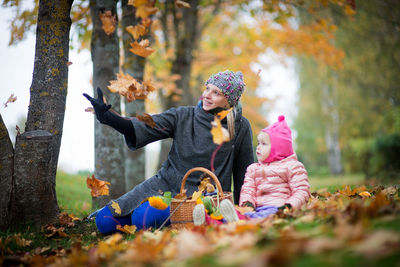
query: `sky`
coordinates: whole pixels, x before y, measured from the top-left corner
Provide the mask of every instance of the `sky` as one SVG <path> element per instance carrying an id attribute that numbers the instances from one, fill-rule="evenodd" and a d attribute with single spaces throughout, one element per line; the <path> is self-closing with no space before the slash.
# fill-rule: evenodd
<path id="1" fill-rule="evenodd" d="M 78 52 L 71 50 L 69 56 L 69 60 L 72 64 L 69 69 L 68 91 L 61 148 L 59 158 L 59 168 L 70 173 L 74 173 L 80 170 L 94 171 L 94 115 L 84 111 L 91 104 L 82 96 L 83 92 L 93 96 L 93 90 L 90 82 L 92 77 L 92 64 L 89 51 Z M 22 117 L 26 117 L 28 112 L 29 90 L 32 81 L 35 45 L 35 34 L 29 34 L 25 40 L 14 46 L 8 46 L 9 39 L 9 22 L 11 15 L 8 10 L 0 7 L 0 57 L 0 79 L 2 83 L 0 94 L 0 113 L 10 133 L 15 133 L 15 127 Z M 260 60 L 269 67 L 260 71 L 261 81 L 257 92 L 262 96 L 275 99 L 273 106 L 266 106 L 266 111 L 264 116 L 268 121 L 273 122 L 277 120 L 277 115 L 285 114 L 289 127 L 293 123 L 293 119 L 297 111 L 295 107 L 298 80 L 294 70 L 294 62 L 288 59 L 285 64 L 279 63 L 279 58 L 271 52 L 267 52 Z M 12 93 L 17 97 L 16 102 L 8 104 L 6 108 L 4 104 Z M 157 144 L 148 148 L 157 150 Z M 22 132 L 25 125 L 19 125 Z M 255 69 L 260 68 L 256 64 Z"/>

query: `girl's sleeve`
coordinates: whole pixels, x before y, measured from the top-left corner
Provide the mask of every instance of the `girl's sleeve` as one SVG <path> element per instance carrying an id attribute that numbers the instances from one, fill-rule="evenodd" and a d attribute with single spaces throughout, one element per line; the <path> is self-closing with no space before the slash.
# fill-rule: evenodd
<path id="1" fill-rule="evenodd" d="M 125 135 L 125 139 L 126 143 L 130 149 L 134 150 L 142 147 L 152 142 L 168 138 L 173 138 L 176 127 L 176 123 L 178 119 L 179 113 L 176 108 L 172 108 L 162 113 L 151 116 L 151 119 L 145 122 L 137 119 L 136 117 L 131 120 L 134 130 L 132 133 L 133 136 Z M 150 125 L 153 120 L 154 124 Z"/>
<path id="2" fill-rule="evenodd" d="M 244 179 L 247 167 L 253 163 L 254 163 L 254 158 L 252 142 L 252 133 L 250 124 L 247 119 L 243 117 L 242 122 L 241 128 L 239 131 L 238 136 L 241 136 L 239 142 L 235 143 L 235 150 L 233 167 L 232 171 L 233 173 L 234 195 L 234 199 L 235 205 L 239 203 L 240 194 Z"/>
<path id="3" fill-rule="evenodd" d="M 256 196 L 255 167 L 257 166 L 251 165 L 247 168 L 247 170 L 245 176 L 243 185 L 241 189 L 239 205 L 242 206 L 244 202 L 248 202 L 252 203 L 255 208 L 256 206 Z"/>
<path id="4" fill-rule="evenodd" d="M 291 192 L 291 196 L 285 202 L 290 204 L 295 208 L 299 208 L 308 201 L 310 193 L 310 187 L 308 179 L 308 175 L 306 170 L 301 162 L 297 161 L 289 170 L 289 176 L 288 182 Z"/>

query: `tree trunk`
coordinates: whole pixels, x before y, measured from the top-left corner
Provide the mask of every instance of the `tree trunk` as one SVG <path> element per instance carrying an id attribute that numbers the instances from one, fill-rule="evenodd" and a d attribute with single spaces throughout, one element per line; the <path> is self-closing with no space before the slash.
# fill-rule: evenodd
<path id="1" fill-rule="evenodd" d="M 13 173 L 13 190 L 11 204 L 11 224 L 33 223 L 39 225 L 50 223 L 56 220 L 59 212 L 55 189 L 57 165 L 61 141 L 67 92 L 68 76 L 69 34 L 71 25 L 70 12 L 73 0 L 40 0 L 36 36 L 36 42 L 35 59 L 32 84 L 30 90 L 30 105 L 24 134 L 16 136 Z"/>
<path id="2" fill-rule="evenodd" d="M 171 9 L 174 16 L 175 42 L 176 45 L 175 50 L 175 58 L 172 65 L 171 75 L 177 74 L 181 78 L 175 82 L 177 88 L 182 90 L 182 94 L 171 94 L 169 97 L 163 98 L 163 109 L 166 110 L 170 108 L 185 105 L 194 105 L 198 101 L 193 97 L 197 94 L 191 90 L 190 85 L 191 70 L 193 59 L 193 53 L 197 46 L 198 41 L 200 38 L 200 31 L 198 23 L 199 9 L 199 0 L 190 1 L 191 7 L 182 9 L 182 18 L 176 14 L 174 5 L 170 6 Z M 167 158 L 172 142 L 173 141 L 166 139 L 168 140 L 162 140 L 159 162 L 159 167 Z M 181 33 L 179 29 L 183 29 Z"/>
<path id="3" fill-rule="evenodd" d="M 12 183 L 13 169 L 13 165 L 14 151 L 12 143 L 10 139 L 9 134 L 0 113 L 0 142 L 1 146 L 0 153 L 0 207 L 0 229 L 4 229 L 8 226 L 10 219 L 9 214 L 10 210 L 11 198 Z"/>
<path id="4" fill-rule="evenodd" d="M 323 110 L 327 119 L 325 122 L 325 140 L 328 150 L 328 163 L 331 173 L 335 175 L 343 174 L 343 169 L 341 161 L 341 152 L 339 142 L 339 116 L 334 91 L 333 85 L 326 85 L 322 87 L 322 104 Z"/>
<path id="5" fill-rule="evenodd" d="M 136 55 L 129 51 L 131 42 L 133 37 L 125 30 L 128 26 L 140 24 L 141 20 L 135 16 L 136 9 L 133 6 L 129 5 L 127 0 L 122 0 L 122 38 L 124 51 L 123 68 L 124 73 L 127 73 L 136 79 L 142 81 L 144 77 L 144 70 L 146 59 Z M 146 179 L 145 178 L 145 152 L 144 148 L 133 151 L 126 146 L 125 147 L 125 179 L 126 189 L 129 190 Z M 134 117 L 138 114 L 141 115 L 145 112 L 145 103 L 143 99 L 138 99 L 131 103 L 130 103 L 124 99 L 125 107 L 125 115 L 128 117 Z M 143 38 L 147 39 L 148 35 Z"/>
<path id="6" fill-rule="evenodd" d="M 116 80 L 116 75 L 119 71 L 119 41 L 117 33 L 118 21 L 116 8 L 117 0 L 90 0 L 90 10 L 93 23 L 93 27 L 91 43 L 91 53 L 93 64 L 93 82 L 94 94 L 97 98 L 96 88 L 99 87 L 103 90 L 107 103 L 112 105 L 112 109 L 119 113 L 121 112 L 120 107 L 120 98 L 118 94 L 111 93 L 107 88 L 110 80 Z M 95 119 L 95 174 L 98 179 L 109 181 L 111 183 L 109 196 L 103 196 L 93 200 L 93 207 L 102 207 L 111 199 L 115 199 L 126 192 L 125 185 L 124 156 L 124 143 L 123 136 L 115 130 L 108 126 L 102 125 Z M 104 29 L 99 15 L 109 13 L 115 17 L 115 31 L 107 35 Z"/>

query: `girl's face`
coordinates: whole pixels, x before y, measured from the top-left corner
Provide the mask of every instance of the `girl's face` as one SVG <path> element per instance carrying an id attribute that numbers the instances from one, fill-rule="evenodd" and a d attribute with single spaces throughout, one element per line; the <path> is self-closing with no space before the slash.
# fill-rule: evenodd
<path id="1" fill-rule="evenodd" d="M 271 145 L 270 138 L 268 134 L 268 133 L 261 131 L 257 137 L 258 143 L 256 150 L 256 156 L 259 162 L 263 162 L 266 158 L 267 159 L 271 151 Z"/>
<path id="2" fill-rule="evenodd" d="M 224 108 L 228 108 L 229 104 L 226 98 L 218 87 L 214 85 L 210 84 L 208 84 L 205 90 L 202 95 L 203 110 L 208 111 L 218 107 Z"/>

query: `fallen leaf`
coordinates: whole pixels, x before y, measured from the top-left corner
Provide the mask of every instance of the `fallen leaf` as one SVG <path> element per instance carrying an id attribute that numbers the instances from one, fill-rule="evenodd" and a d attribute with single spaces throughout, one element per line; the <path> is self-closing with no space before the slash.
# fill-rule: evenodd
<path id="1" fill-rule="evenodd" d="M 151 115 L 147 113 L 143 113 L 143 116 L 139 115 L 136 116 L 137 119 L 143 122 L 147 125 L 151 127 L 151 128 L 155 128 L 156 126 L 156 124 L 153 119 Z"/>
<path id="2" fill-rule="evenodd" d="M 113 33 L 115 31 L 116 27 L 116 16 L 112 14 L 111 10 L 106 10 L 104 13 L 100 12 L 99 15 L 102 24 L 102 28 L 107 35 L 109 35 Z"/>
<path id="3" fill-rule="evenodd" d="M 116 229 L 128 234 L 134 234 L 136 231 L 136 226 L 134 225 L 124 225 L 122 228 L 119 224 L 118 226 L 117 224 Z"/>
<path id="4" fill-rule="evenodd" d="M 4 103 L 4 107 L 6 108 L 10 102 L 11 103 L 12 103 L 16 101 L 17 99 L 16 95 L 15 97 L 14 94 L 11 94 L 7 101 Z"/>
<path id="5" fill-rule="evenodd" d="M 91 196 L 94 197 L 98 197 L 104 195 L 109 195 L 109 189 L 108 185 L 110 185 L 110 183 L 105 181 L 100 180 L 95 178 L 94 173 L 90 179 L 90 176 L 88 174 L 87 181 L 87 186 L 90 190 L 91 188 Z"/>
<path id="6" fill-rule="evenodd" d="M 368 191 L 364 191 L 357 194 L 361 195 L 359 196 L 366 197 L 371 197 L 371 195 Z"/>
<path id="7" fill-rule="evenodd" d="M 121 209 L 118 203 L 114 201 L 112 201 L 111 207 L 114 208 L 115 213 L 119 215 L 121 214 Z"/>
<path id="8" fill-rule="evenodd" d="M 135 41 L 135 42 L 130 43 L 131 47 L 129 50 L 133 53 L 142 57 L 146 57 L 150 56 L 154 51 L 155 53 L 155 49 L 149 47 L 149 43 L 148 39 L 144 39 L 146 40 L 143 40 L 139 43 Z"/>
<path id="9" fill-rule="evenodd" d="M 137 40 L 142 36 L 146 34 L 147 30 L 147 29 L 144 25 L 140 24 L 139 24 L 135 26 L 130 26 L 126 27 L 126 31 L 132 35 L 135 40 Z"/>
<path id="10" fill-rule="evenodd" d="M 175 5 L 180 8 L 189 8 L 191 7 L 189 3 L 179 0 L 175 0 Z"/>
<path id="11" fill-rule="evenodd" d="M 72 217 L 70 217 L 68 213 L 64 212 L 63 212 L 59 214 L 59 221 L 61 225 L 65 225 L 69 227 L 73 227 L 75 225 L 73 221 Z"/>
<path id="12" fill-rule="evenodd" d="M 369 234 L 367 237 L 352 248 L 352 250 L 365 256 L 369 258 L 379 257 L 385 255 L 392 253 L 390 252 L 398 251 L 400 247 L 400 239 L 398 233 L 396 232 L 384 230 L 378 230 Z"/>

